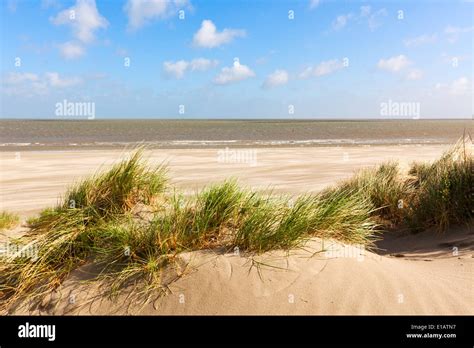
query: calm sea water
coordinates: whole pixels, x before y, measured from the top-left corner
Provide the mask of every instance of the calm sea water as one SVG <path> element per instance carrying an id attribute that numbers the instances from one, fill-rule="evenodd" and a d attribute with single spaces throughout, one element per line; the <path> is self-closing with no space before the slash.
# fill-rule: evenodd
<path id="1" fill-rule="evenodd" d="M 0 150 L 9 150 L 20 147 L 24 149 L 39 149 L 85 147 L 97 148 L 104 147 L 120 147 L 141 142 L 157 147 L 169 147 L 252 146 L 304 146 L 366 144 L 374 145 L 387 144 L 431 143 L 436 144 L 454 143 L 466 131 L 472 134 L 473 124 L 471 120 L 422 120 L 378 121 L 324 121 L 224 120 L 95 120 L 73 121 L 38 120 L 0 120 Z"/>

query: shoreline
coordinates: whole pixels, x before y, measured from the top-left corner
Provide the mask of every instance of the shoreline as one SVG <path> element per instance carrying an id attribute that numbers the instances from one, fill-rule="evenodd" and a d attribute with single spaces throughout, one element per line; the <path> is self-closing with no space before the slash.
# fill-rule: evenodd
<path id="1" fill-rule="evenodd" d="M 240 142 L 236 140 L 222 141 L 178 141 L 174 143 L 165 142 L 161 143 L 151 142 L 140 142 L 97 144 L 23 144 L 0 144 L 0 153 L 16 152 L 23 151 L 27 152 L 62 151 L 126 151 L 133 149 L 140 146 L 144 146 L 148 150 L 158 150 L 162 149 L 169 150 L 196 150 L 203 149 L 216 150 L 228 148 L 233 149 L 245 148 L 246 149 L 272 149 L 301 148 L 362 147 L 405 146 L 449 145 L 453 142 L 449 140 L 417 140 L 407 139 L 407 140 L 396 141 L 390 140 L 383 142 L 379 140 L 365 141 L 341 141 L 327 142 L 318 140 L 290 141 L 284 141 L 280 140 L 256 142 Z"/>

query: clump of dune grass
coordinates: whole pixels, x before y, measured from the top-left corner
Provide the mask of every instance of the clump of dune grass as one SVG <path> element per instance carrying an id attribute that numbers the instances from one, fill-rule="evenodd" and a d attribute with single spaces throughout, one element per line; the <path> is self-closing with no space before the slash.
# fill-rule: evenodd
<path id="1" fill-rule="evenodd" d="M 474 184 L 473 161 L 470 151 L 472 140 L 465 136 L 439 159 L 431 164 L 425 164 L 414 163 L 408 173 L 414 177 L 413 184 L 416 188 L 416 194 L 413 198 L 410 208 L 406 218 L 408 224 L 413 231 L 421 231 L 434 226 L 440 232 L 446 231 L 450 224 L 468 223 L 472 221 L 472 211 L 473 207 L 472 198 Z"/>
<path id="2" fill-rule="evenodd" d="M 57 226 L 62 226 L 77 223 L 86 225 L 111 218 L 118 214 L 122 214 L 130 211 L 139 204 L 149 205 L 158 195 L 164 191 L 167 181 L 165 167 L 150 168 L 142 159 L 143 150 L 139 149 L 132 154 L 130 158 L 115 165 L 109 170 L 95 175 L 82 181 L 68 190 L 62 203 L 53 209 L 48 209 L 42 212 L 38 219 L 31 221 L 31 227 L 33 231 L 53 229 Z"/>
<path id="3" fill-rule="evenodd" d="M 361 196 L 370 201 L 375 208 L 371 213 L 384 228 L 403 229 L 413 232 L 419 232 L 433 227 L 441 232 L 446 231 L 450 224 L 470 223 L 472 219 L 472 190 L 474 186 L 472 166 L 472 157 L 469 146 L 473 141 L 468 137 L 463 137 L 437 160 L 432 163 L 424 163 L 416 162 L 412 164 L 407 174 L 401 173 L 397 162 L 386 162 L 374 168 L 369 168 L 359 171 L 351 178 L 340 183 L 334 187 L 326 190 L 323 194 L 329 197 L 340 193 L 353 194 Z"/>
<path id="4" fill-rule="evenodd" d="M 397 162 L 390 161 L 382 164 L 374 168 L 369 168 L 363 169 L 358 172 L 351 178 L 342 182 L 336 187 L 326 191 L 328 195 L 332 195 L 338 192 L 344 192 L 348 194 L 354 193 L 363 197 L 369 201 L 376 209 L 372 211 L 372 215 L 377 216 L 382 224 L 387 227 L 392 227 L 398 225 L 403 221 L 405 212 L 403 209 L 411 199 L 413 194 L 413 184 L 404 177 L 401 173 Z"/>
<path id="5" fill-rule="evenodd" d="M 57 288 L 70 272 L 84 263 L 91 255 L 96 254 L 96 248 L 103 248 L 103 234 L 104 226 L 113 226 L 119 223 L 138 206 L 153 204 L 165 190 L 166 180 L 164 167 L 150 168 L 142 159 L 142 149 L 134 152 L 130 158 L 115 165 L 108 171 L 101 172 L 81 182 L 69 189 L 62 203 L 56 207 L 43 210 L 38 218 L 30 220 L 31 231 L 20 240 L 25 244 L 35 244 L 38 253 L 34 260 L 14 257 L 7 257 L 0 260 L 0 301 L 10 304 L 23 295 L 29 294 L 31 299 L 40 297 L 50 290 Z"/>
<path id="6" fill-rule="evenodd" d="M 138 295 L 144 295 L 147 299 L 153 290 L 159 290 L 163 284 L 162 276 L 166 267 L 174 262 L 177 254 L 169 245 L 167 240 L 163 238 L 158 230 L 151 228 L 149 224 L 142 221 L 138 221 L 130 215 L 122 220 L 104 225 L 95 230 L 96 238 L 93 250 L 93 256 L 94 262 L 100 265 L 100 275 L 96 278 L 106 281 L 109 287 L 109 294 L 113 296 L 117 295 L 121 289 L 129 285 L 143 284 Z"/>
<path id="7" fill-rule="evenodd" d="M 294 202 L 290 200 L 284 200 L 284 204 L 277 204 L 272 200 L 256 197 L 249 204 L 249 213 L 244 215 L 236 233 L 234 244 L 244 250 L 261 252 L 273 249 L 289 249 L 300 245 L 303 240 L 312 237 L 333 238 L 348 243 L 369 245 L 373 240 L 378 228 L 377 223 L 371 218 L 372 204 L 362 196 L 340 191 L 332 194 L 312 195 L 300 197 Z"/>
<path id="8" fill-rule="evenodd" d="M 0 230 L 9 229 L 14 227 L 18 225 L 20 220 L 19 216 L 16 214 L 9 212 L 5 211 L 1 211 L 0 214 Z"/>
<path id="9" fill-rule="evenodd" d="M 314 235 L 324 238 L 331 238 L 352 244 L 370 245 L 380 231 L 380 224 L 373 218 L 372 213 L 376 208 L 371 201 L 358 192 L 343 192 L 335 192 L 330 195 L 323 193 L 317 197 L 317 210 L 314 215 L 313 221 Z"/>
<path id="10" fill-rule="evenodd" d="M 190 247 L 194 246 L 198 248 L 205 247 L 209 247 L 220 244 L 221 239 L 226 238 L 227 234 L 237 226 L 241 217 L 244 212 L 246 203 L 252 194 L 239 188 L 235 180 L 231 180 L 218 185 L 214 185 L 202 191 L 196 198 L 196 202 L 192 208 L 192 220 L 185 232 L 184 239 L 185 243 Z"/>
<path id="11" fill-rule="evenodd" d="M 9 255 L 0 259 L 0 300 L 8 302 L 9 298 L 13 301 L 24 294 L 32 299 L 58 287 L 72 269 L 76 268 L 86 259 L 88 251 L 91 245 L 88 239 L 86 226 L 78 223 L 72 223 L 65 226 L 56 225 L 43 233 L 29 234 L 20 239 L 20 243 L 25 245 L 34 244 L 38 254 L 34 259 Z M 73 219 L 78 216 L 68 215 Z"/>
<path id="12" fill-rule="evenodd" d="M 282 225 L 285 209 L 283 205 L 264 197 L 252 196 L 248 200 L 240 221 L 233 244 L 243 250 L 254 250 L 259 252 L 274 248 L 278 245 L 281 247 L 288 245 L 288 241 L 294 241 L 297 230 L 294 235 L 287 235 L 284 239 L 277 240 L 278 228 Z"/>

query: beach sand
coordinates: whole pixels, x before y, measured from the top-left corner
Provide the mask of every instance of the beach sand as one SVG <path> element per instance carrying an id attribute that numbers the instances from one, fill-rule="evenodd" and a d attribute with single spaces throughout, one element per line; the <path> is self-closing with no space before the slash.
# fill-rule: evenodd
<path id="1" fill-rule="evenodd" d="M 429 161 L 438 158 L 449 145 L 394 145 L 390 146 L 301 147 L 284 148 L 230 149 L 227 151 L 238 151 L 242 161 L 232 161 L 232 154 L 225 155 L 225 149 L 158 149 L 150 151 L 146 155 L 152 163 L 167 163 L 169 167 L 169 176 L 174 184 L 190 193 L 210 183 L 219 182 L 231 177 L 238 178 L 241 184 L 249 186 L 257 190 L 271 190 L 275 193 L 302 194 L 308 192 L 315 192 L 335 183 L 339 180 L 349 177 L 358 169 L 375 165 L 388 160 L 398 160 L 402 167 L 406 167 L 413 161 Z M 7 210 L 18 213 L 24 218 L 38 212 L 47 206 L 56 204 L 60 195 L 64 193 L 68 185 L 97 171 L 100 166 L 107 167 L 123 158 L 126 152 L 119 150 L 77 150 L 75 151 L 44 151 L 0 152 L 0 210 Z"/>
<path id="2" fill-rule="evenodd" d="M 113 302 L 104 297 L 100 284 L 84 284 L 80 282 L 91 276 L 87 266 L 73 272 L 60 290 L 44 300 L 42 306 L 30 312 L 25 308 L 16 308 L 16 314 L 219 314 L 474 314 L 474 232 L 468 227 L 459 225 L 442 235 L 429 231 L 414 235 L 387 234 L 376 246 L 380 249 L 369 251 L 343 245 L 329 240 L 311 239 L 303 248 L 288 252 L 274 251 L 257 256 L 247 255 L 230 250 L 197 251 L 181 254 L 180 278 L 168 284 L 170 293 L 144 306 L 126 297 L 126 292 Z M 403 168 L 413 161 L 433 160 L 441 155 L 448 145 L 378 146 L 281 148 L 262 148 L 257 150 L 256 163 L 219 163 L 217 149 L 178 149 L 154 150 L 147 153 L 153 163 L 168 162 L 172 182 L 189 193 L 211 182 L 218 182 L 231 176 L 238 177 L 242 184 L 260 190 L 272 189 L 277 193 L 298 194 L 317 191 L 352 175 L 355 170 L 389 160 L 399 160 Z M 54 204 L 69 184 L 93 172 L 101 165 L 108 166 L 122 157 L 123 152 L 112 150 L 102 151 L 73 151 L 0 153 L 2 171 L 0 181 L 1 210 L 18 212 L 23 219 L 36 213 L 46 206 Z M 3 235 L 19 235 L 26 230 L 23 226 Z M 172 277 L 176 272 L 170 271 L 167 277 Z"/>

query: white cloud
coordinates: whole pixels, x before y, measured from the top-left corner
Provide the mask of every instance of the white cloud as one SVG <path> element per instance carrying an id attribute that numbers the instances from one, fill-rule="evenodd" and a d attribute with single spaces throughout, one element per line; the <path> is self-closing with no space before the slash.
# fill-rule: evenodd
<path id="1" fill-rule="evenodd" d="M 203 20 L 200 29 L 195 33 L 193 41 L 195 46 L 210 48 L 217 47 L 223 44 L 231 42 L 234 38 L 238 37 L 242 37 L 246 34 L 244 30 L 238 29 L 229 29 L 227 28 L 220 32 L 218 32 L 214 23 L 210 20 Z"/>
<path id="2" fill-rule="evenodd" d="M 163 68 L 166 75 L 176 77 L 174 78 L 180 79 L 184 77 L 185 72 L 188 67 L 189 63 L 183 60 L 178 61 L 174 62 L 168 61 L 163 63 Z"/>
<path id="3" fill-rule="evenodd" d="M 405 79 L 410 81 L 419 80 L 424 76 L 422 70 L 413 67 L 407 71 L 408 67 L 414 64 L 404 55 L 399 55 L 386 59 L 380 59 L 377 66 L 380 70 L 384 70 L 393 73 L 401 74 L 401 73 L 405 74 Z"/>
<path id="4" fill-rule="evenodd" d="M 398 55 L 400 56 L 396 56 L 383 60 L 385 59 L 380 59 L 377 65 L 379 69 L 388 71 L 393 72 L 398 72 L 402 70 L 411 64 L 411 63 L 407 58 L 407 57 L 403 55 Z"/>
<path id="5" fill-rule="evenodd" d="M 333 59 L 333 60 L 324 61 L 318 64 L 317 66 L 313 67 L 308 67 L 301 73 L 300 73 L 299 77 L 305 79 L 313 76 L 317 77 L 327 75 L 337 71 L 343 68 L 344 67 L 343 62 L 337 59 Z"/>
<path id="6" fill-rule="evenodd" d="M 314 9 L 318 7 L 321 1 L 319 0 L 310 0 L 309 7 L 310 9 Z"/>
<path id="7" fill-rule="evenodd" d="M 406 75 L 407 80 L 418 80 L 422 78 L 423 76 L 423 74 L 421 70 L 417 69 L 413 69 Z"/>
<path id="8" fill-rule="evenodd" d="M 337 31 L 338 30 L 340 30 L 345 27 L 348 22 L 353 16 L 352 12 L 344 15 L 340 15 L 333 21 L 332 25 L 332 28 Z"/>
<path id="9" fill-rule="evenodd" d="M 436 42 L 437 38 L 436 34 L 431 34 L 433 35 L 423 35 L 412 38 L 406 39 L 404 41 L 404 45 L 408 47 L 417 47 L 422 45 Z"/>
<path id="10" fill-rule="evenodd" d="M 190 61 L 180 60 L 175 62 L 167 61 L 163 63 L 163 69 L 166 76 L 175 78 L 179 79 L 183 78 L 185 74 L 188 70 L 193 71 L 205 71 L 210 69 L 218 65 L 218 60 L 211 60 L 203 58 L 197 58 Z"/>
<path id="11" fill-rule="evenodd" d="M 244 80 L 255 76 L 255 74 L 248 66 L 240 64 L 240 61 L 234 61 L 233 67 L 226 67 L 222 68 L 221 72 L 213 81 L 217 84 L 223 85 Z"/>
<path id="12" fill-rule="evenodd" d="M 57 16 L 50 19 L 53 24 L 58 25 L 67 25 L 71 27 L 76 38 L 83 43 L 89 43 L 95 40 L 95 31 L 99 29 L 106 29 L 109 23 L 104 17 L 100 15 L 96 6 L 95 0 L 77 0 L 76 4 L 68 9 L 62 11 L 57 14 Z"/>
<path id="13" fill-rule="evenodd" d="M 314 70 L 314 75 L 317 76 L 321 76 L 329 74 L 334 72 L 343 68 L 343 64 L 339 60 L 335 59 L 334 60 L 326 61 L 320 63 Z"/>
<path id="14" fill-rule="evenodd" d="M 44 95 L 48 93 L 51 88 L 60 89 L 75 86 L 83 82 L 81 78 L 75 77 L 68 77 L 70 78 L 62 77 L 58 72 L 47 72 L 41 76 L 33 73 L 22 73 L 10 72 L 3 78 L 2 85 L 2 92 L 8 95 L 25 96 Z"/>
<path id="15" fill-rule="evenodd" d="M 61 88 L 74 86 L 80 84 L 83 80 L 77 77 L 67 78 L 63 78 L 56 72 L 49 72 L 44 75 L 45 76 L 50 86 L 55 87 Z"/>
<path id="16" fill-rule="evenodd" d="M 284 85 L 289 82 L 289 75 L 287 71 L 283 70 L 275 70 L 273 73 L 268 76 L 264 83 L 262 87 L 266 89 Z"/>
<path id="17" fill-rule="evenodd" d="M 66 42 L 66 43 L 59 45 L 60 52 L 63 57 L 67 59 L 75 59 L 80 57 L 84 55 L 85 51 L 83 47 L 80 44 L 72 42 Z"/>
<path id="18" fill-rule="evenodd" d="M 450 55 L 445 52 L 444 51 L 441 55 L 443 62 L 447 63 L 454 67 L 456 67 L 459 65 L 464 61 L 469 60 L 470 56 L 468 55 Z"/>
<path id="19" fill-rule="evenodd" d="M 442 83 L 438 83 L 435 85 L 435 89 L 453 95 L 465 95 L 469 92 L 471 88 L 470 86 L 470 82 L 468 78 L 464 76 L 461 77 L 448 84 Z"/>
<path id="20" fill-rule="evenodd" d="M 368 25 L 370 30 L 373 31 L 378 27 L 381 25 L 380 17 L 382 17 L 387 16 L 387 12 L 385 8 L 383 8 L 371 14 L 370 15 L 368 19 Z"/>
<path id="21" fill-rule="evenodd" d="M 178 10 L 191 6 L 189 0 L 128 0 L 124 7 L 124 10 L 128 17 L 128 25 L 129 29 L 135 30 L 145 25 L 154 20 L 166 18 L 171 16 L 177 14 Z"/>
<path id="22" fill-rule="evenodd" d="M 350 13 L 345 14 L 337 16 L 335 20 L 332 23 L 332 29 L 336 31 L 343 29 L 350 22 L 348 21 L 354 20 L 358 22 L 367 20 L 368 26 L 371 31 L 373 31 L 381 25 L 380 17 L 387 16 L 387 9 L 383 8 L 373 12 L 371 6 L 366 5 L 360 7 L 358 14 Z"/>
<path id="23" fill-rule="evenodd" d="M 455 95 L 462 95 L 467 94 L 467 93 L 470 89 L 470 83 L 468 78 L 466 77 L 461 77 L 453 81 L 449 87 L 449 93 Z"/>
<path id="24" fill-rule="evenodd" d="M 3 80 L 4 85 L 5 84 L 17 84 L 29 81 L 38 81 L 39 79 L 38 75 L 37 74 L 29 73 L 24 73 L 10 72 L 8 75 L 7 74 Z"/>
<path id="25" fill-rule="evenodd" d="M 367 6 L 361 6 L 360 9 L 360 16 L 362 17 L 366 17 L 370 15 L 371 11 L 371 6 L 365 5 Z"/>
<path id="26" fill-rule="evenodd" d="M 448 37 L 448 41 L 452 43 L 457 41 L 458 40 L 460 35 L 466 33 L 468 33 L 474 31 L 474 26 L 466 27 L 461 27 L 449 26 L 447 27 L 446 27 L 444 32 Z"/>
<path id="27" fill-rule="evenodd" d="M 32 73 L 25 73 L 9 72 L 2 80 L 1 89 L 3 94 L 10 96 L 30 97 L 36 95 L 43 95 L 48 92 L 48 88 L 47 83 L 41 80 L 39 75 Z"/>

